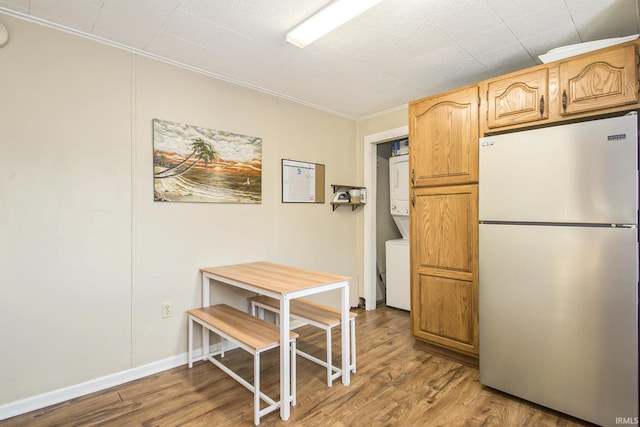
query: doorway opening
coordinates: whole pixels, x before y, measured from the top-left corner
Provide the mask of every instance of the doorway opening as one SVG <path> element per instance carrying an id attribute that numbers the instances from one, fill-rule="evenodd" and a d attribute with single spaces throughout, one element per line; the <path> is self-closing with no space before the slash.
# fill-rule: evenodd
<path id="1" fill-rule="evenodd" d="M 387 143 L 408 137 L 408 126 L 404 126 L 365 136 L 364 141 L 364 176 L 365 186 L 369 191 L 369 200 L 364 209 L 364 288 L 365 310 L 372 310 L 376 308 L 380 275 L 378 271 L 378 248 L 381 242 L 384 248 L 384 236 L 378 236 L 378 198 L 376 194 L 378 189 L 378 170 L 379 154 L 378 145 Z M 388 199 L 385 212 L 389 212 Z"/>

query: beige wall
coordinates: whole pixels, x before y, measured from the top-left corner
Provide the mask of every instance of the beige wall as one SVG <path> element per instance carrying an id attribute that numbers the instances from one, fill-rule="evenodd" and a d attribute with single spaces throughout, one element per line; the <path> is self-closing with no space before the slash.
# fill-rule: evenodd
<path id="1" fill-rule="evenodd" d="M 362 183 L 361 132 L 387 125 L 374 119 L 360 123 L 162 63 L 83 38 L 0 14 L 0 21 L 10 30 L 10 43 L 0 50 L 0 121 L 2 164 L 0 171 L 0 336 L 3 340 L 0 355 L 0 406 L 184 353 L 186 349 L 186 310 L 200 304 L 200 267 L 264 259 L 353 276 L 356 283 L 362 275 L 361 212 L 330 208 L 331 184 Z M 263 141 L 263 202 L 256 205 L 180 203 L 154 203 L 152 176 L 152 118 L 157 118 L 261 137 Z M 284 158 L 325 164 L 327 203 L 317 205 L 281 204 L 280 160 Z M 173 302 L 174 317 L 161 319 L 161 303 Z M 357 301 L 357 285 L 352 287 L 352 301 Z M 337 295 L 330 295 L 326 302 L 337 303 Z"/>
<path id="2" fill-rule="evenodd" d="M 399 127 L 408 125 L 408 106 L 406 105 L 392 111 L 364 120 L 358 122 L 357 136 L 359 141 L 363 142 L 365 136 L 382 132 Z"/>
<path id="3" fill-rule="evenodd" d="M 131 54 L 0 15 L 10 34 L 10 43 L 0 50 L 0 144 L 2 156 L 0 171 L 0 353 L 0 404 L 122 370 L 131 367 L 132 334 L 131 295 L 132 250 L 131 227 L 132 125 L 131 96 Z"/>
<path id="4" fill-rule="evenodd" d="M 367 136 L 408 125 L 408 106 L 404 107 L 364 120 L 358 122 L 357 131 L 356 155 L 357 167 L 358 185 L 364 185 L 364 178 L 365 144 L 364 140 Z M 364 245 L 365 237 L 364 216 L 361 212 L 357 219 L 356 230 L 356 240 L 357 244 L 356 251 L 358 255 L 358 270 L 361 275 L 361 280 L 357 282 L 358 290 L 358 294 L 361 296 L 365 295 L 364 288 Z M 366 209 L 376 209 L 370 203 Z M 375 280 L 375 276 L 371 280 Z"/>

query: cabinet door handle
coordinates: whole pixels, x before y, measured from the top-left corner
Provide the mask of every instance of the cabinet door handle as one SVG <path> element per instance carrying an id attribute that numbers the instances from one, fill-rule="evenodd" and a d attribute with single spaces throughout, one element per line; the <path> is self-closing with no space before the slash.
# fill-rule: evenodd
<path id="1" fill-rule="evenodd" d="M 567 89 L 563 90 L 562 99 L 562 104 L 563 112 L 567 113 L 566 112 L 567 108 L 567 97 L 566 90 Z"/>
<path id="2" fill-rule="evenodd" d="M 413 207 L 415 207 L 415 192 L 416 191 L 412 192 L 411 200 L 412 206 Z"/>
<path id="3" fill-rule="evenodd" d="M 411 175 L 411 184 L 414 185 L 415 185 L 415 173 L 413 169 L 412 168 Z"/>
<path id="4" fill-rule="evenodd" d="M 540 99 L 539 108 L 541 117 L 542 116 L 544 116 L 544 95 L 542 95 Z"/>

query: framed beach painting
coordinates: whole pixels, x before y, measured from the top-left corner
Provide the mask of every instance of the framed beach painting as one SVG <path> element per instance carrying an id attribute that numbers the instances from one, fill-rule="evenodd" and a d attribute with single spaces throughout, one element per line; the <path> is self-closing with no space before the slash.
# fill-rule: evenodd
<path id="1" fill-rule="evenodd" d="M 261 138 L 163 120 L 153 119 L 153 153 L 154 201 L 163 202 L 261 203 L 262 199 L 262 142 Z"/>

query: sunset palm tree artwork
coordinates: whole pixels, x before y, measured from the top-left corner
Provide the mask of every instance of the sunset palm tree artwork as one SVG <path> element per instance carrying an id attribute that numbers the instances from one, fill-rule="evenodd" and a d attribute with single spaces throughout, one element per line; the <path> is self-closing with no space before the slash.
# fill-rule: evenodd
<path id="1" fill-rule="evenodd" d="M 177 201 L 182 202 L 251 203 L 261 203 L 262 140 L 258 137 L 249 136 L 168 121 L 153 119 L 153 140 L 154 200 L 162 202 Z"/>
<path id="2" fill-rule="evenodd" d="M 210 161 L 214 160 L 217 154 L 212 144 L 204 141 L 200 138 L 195 138 L 193 143 L 191 145 L 193 150 L 189 156 L 176 165 L 167 165 L 167 168 L 154 174 L 154 179 L 161 179 L 180 176 L 191 170 L 200 160 L 204 160 L 206 166 Z M 180 169 L 182 166 L 186 166 L 184 168 Z"/>

